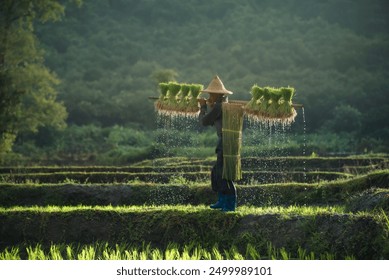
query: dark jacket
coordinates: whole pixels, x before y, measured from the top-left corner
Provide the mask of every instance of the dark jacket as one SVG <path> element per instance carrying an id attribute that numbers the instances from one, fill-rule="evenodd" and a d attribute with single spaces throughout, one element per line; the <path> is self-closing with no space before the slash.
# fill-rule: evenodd
<path id="1" fill-rule="evenodd" d="M 218 137 L 218 142 L 216 148 L 217 159 L 215 164 L 211 172 L 211 182 L 212 190 L 225 194 L 236 195 L 236 190 L 234 185 L 232 181 L 228 180 L 228 181 L 222 178 L 223 170 L 223 155 L 222 132 L 222 101 L 227 99 L 225 98 L 220 98 L 214 105 L 208 113 L 207 110 L 207 105 L 201 106 L 199 117 L 200 123 L 205 126 L 213 125 L 215 127 Z"/>
<path id="2" fill-rule="evenodd" d="M 218 103 L 215 103 L 213 108 L 207 113 L 207 105 L 203 105 L 200 110 L 199 119 L 200 123 L 204 126 L 208 126 L 212 125 L 215 126 L 216 131 L 219 138 L 223 137 L 222 136 L 222 103 L 220 102 L 216 102 Z"/>

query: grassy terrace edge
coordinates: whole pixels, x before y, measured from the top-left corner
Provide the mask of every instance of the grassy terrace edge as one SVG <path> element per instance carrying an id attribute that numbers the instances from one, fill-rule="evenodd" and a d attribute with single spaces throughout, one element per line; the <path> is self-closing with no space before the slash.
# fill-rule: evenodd
<path id="1" fill-rule="evenodd" d="M 127 172 L 132 173 L 160 171 L 161 172 L 189 172 L 206 171 L 213 165 L 216 159 L 215 157 L 211 157 L 204 159 L 176 157 L 170 158 L 158 158 L 151 160 L 146 160 L 127 166 L 0 166 L 0 174 L 33 173 L 73 172 Z M 301 170 L 304 168 L 308 170 L 314 170 L 321 169 L 332 170 L 347 167 L 353 168 L 362 167 L 374 167 L 387 165 L 389 161 L 389 155 L 383 154 L 375 154 L 371 155 L 367 155 L 340 157 L 268 157 L 242 157 L 242 167 L 246 170 L 259 170 L 264 167 L 266 170 L 277 169 L 281 166 L 290 170 Z"/>
<path id="2" fill-rule="evenodd" d="M 149 205 L 168 204 L 172 205 L 183 204 L 190 204 L 195 205 L 212 203 L 216 196 L 211 190 L 208 183 L 196 183 L 181 179 L 176 182 L 166 184 L 135 181 L 124 184 L 80 184 L 76 183 L 36 184 L 30 183 L 24 184 L 4 183 L 0 184 L 0 206 L 7 207 L 13 206 L 48 205 L 58 205 L 62 206 L 69 205 Z M 284 183 L 260 185 L 237 185 L 239 205 L 267 206 L 278 205 L 327 205 L 351 203 L 354 197 L 359 198 L 361 193 L 374 189 L 379 190 L 383 193 L 389 193 L 389 169 L 377 171 L 347 179 L 338 180 L 329 182 L 325 181 L 314 183 Z M 384 210 L 389 211 L 389 200 L 387 196 L 382 195 L 379 202 Z M 373 194 L 365 193 L 369 196 Z"/>
<path id="3" fill-rule="evenodd" d="M 333 252 L 341 259 L 351 255 L 359 259 L 380 259 L 389 257 L 388 233 L 389 227 L 387 217 L 383 211 L 375 214 L 364 212 L 354 214 L 342 212 L 340 208 L 326 207 L 268 207 L 262 208 L 242 207 L 241 211 L 227 214 L 219 211 L 208 210 L 205 206 L 115 207 L 89 207 L 85 206 L 71 207 L 50 206 L 52 207 L 17 207 L 0 209 L 0 222 L 2 226 L 0 232 L 1 248 L 20 244 L 26 241 L 46 245 L 64 243 L 77 243 L 88 244 L 100 241 L 115 243 L 125 242 L 135 244 L 149 243 L 156 248 L 165 248 L 169 243 L 186 244 L 190 241 L 201 244 L 205 248 L 211 248 L 218 243 L 220 249 L 227 249 L 233 245 L 241 251 L 249 244 L 256 244 L 260 250 L 265 250 L 269 243 L 278 248 L 284 248 L 288 251 L 295 252 L 300 248 L 320 254 Z"/>
<path id="4" fill-rule="evenodd" d="M 141 172 L 137 173 L 131 172 L 67 172 L 45 173 L 34 173 L 6 174 L 0 175 L 0 180 L 5 181 L 10 181 L 18 183 L 33 182 L 49 183 L 68 182 L 70 181 L 82 183 L 124 183 L 135 180 L 139 181 L 150 182 L 167 183 L 180 178 L 189 181 L 193 181 L 203 182 L 209 180 L 210 174 L 210 170 L 206 171 L 188 172 Z M 316 182 L 322 180 L 333 180 L 341 178 L 348 178 L 353 176 L 350 174 L 341 172 L 319 171 L 309 171 L 305 172 L 299 171 L 286 172 L 276 171 L 243 171 L 242 178 L 239 182 L 243 184 L 247 184 L 251 182 L 284 182 L 288 181 L 301 182 Z"/>

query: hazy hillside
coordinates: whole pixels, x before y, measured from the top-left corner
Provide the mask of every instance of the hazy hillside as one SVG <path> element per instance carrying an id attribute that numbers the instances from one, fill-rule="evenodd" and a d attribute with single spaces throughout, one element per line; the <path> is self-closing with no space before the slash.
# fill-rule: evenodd
<path id="1" fill-rule="evenodd" d="M 152 103 L 147 100 L 148 96 L 157 95 L 156 84 L 152 74 L 159 70 L 172 69 L 179 73 L 177 80 L 181 82 L 195 82 L 207 85 L 215 73 L 221 77 L 227 88 L 235 92 L 234 98 L 248 99 L 251 86 L 256 83 L 262 86 L 293 86 L 298 91 L 294 101 L 304 103 L 309 131 L 321 129 L 329 132 L 349 131 L 358 135 L 389 139 L 389 128 L 387 124 L 389 113 L 387 82 L 389 71 L 389 39 L 388 2 L 384 0 L 331 0 L 323 1 L 301 0 L 234 1 L 216 0 L 165 0 L 97 0 L 85 1 L 81 8 L 69 7 L 62 22 L 37 27 L 38 36 L 45 48 L 47 65 L 61 77 L 60 97 L 66 104 L 69 115 L 68 123 L 85 124 L 92 123 L 105 125 L 138 123 L 151 128 L 154 124 Z"/>

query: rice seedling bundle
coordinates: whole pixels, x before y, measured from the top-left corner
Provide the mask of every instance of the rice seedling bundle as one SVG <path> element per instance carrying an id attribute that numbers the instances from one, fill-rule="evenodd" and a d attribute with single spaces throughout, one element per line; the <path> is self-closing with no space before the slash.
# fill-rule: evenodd
<path id="1" fill-rule="evenodd" d="M 168 84 L 169 90 L 167 96 L 167 104 L 171 111 L 172 110 L 177 109 L 178 102 L 177 98 L 179 93 L 181 89 L 181 85 L 175 82 L 169 82 Z"/>
<path id="2" fill-rule="evenodd" d="M 258 85 L 254 85 L 251 90 L 252 97 L 250 101 L 246 104 L 246 106 L 245 110 L 250 112 L 252 114 L 258 114 L 258 109 L 260 102 L 261 104 L 261 98 L 263 97 L 264 91 L 262 87 L 261 89 Z"/>
<path id="3" fill-rule="evenodd" d="M 203 85 L 199 84 L 181 84 L 174 82 L 170 82 L 168 83 L 160 83 L 159 86 L 160 91 L 160 95 L 158 99 L 155 103 L 155 108 L 158 113 L 169 116 L 196 116 L 199 112 L 198 99 L 200 92 L 203 88 Z"/>
<path id="4" fill-rule="evenodd" d="M 222 120 L 223 154 L 223 173 L 222 175 L 223 179 L 232 180 L 239 180 L 242 178 L 241 161 L 240 155 L 241 151 L 242 136 L 243 118 L 243 109 L 242 105 L 238 104 L 223 103 L 222 108 L 223 119 Z"/>
<path id="5" fill-rule="evenodd" d="M 191 84 L 190 87 L 190 94 L 188 100 L 188 105 L 186 109 L 186 112 L 191 113 L 198 113 L 199 111 L 198 100 L 200 93 L 200 92 L 203 88 L 203 85 L 199 84 Z"/>
<path id="6" fill-rule="evenodd" d="M 270 97 L 268 109 L 267 107 L 267 113 L 269 118 L 276 118 L 280 117 L 279 110 L 279 102 L 281 98 L 281 94 L 279 89 L 273 88 L 269 88 Z"/>
<path id="7" fill-rule="evenodd" d="M 188 101 L 190 89 L 190 85 L 186 84 L 181 84 L 181 91 L 179 95 L 179 109 L 183 111 L 185 111 L 188 105 Z"/>
<path id="8" fill-rule="evenodd" d="M 268 108 L 270 103 L 271 97 L 271 93 L 269 89 L 269 88 L 266 87 L 265 89 L 264 87 L 263 98 L 260 104 L 259 105 L 259 116 L 261 116 L 265 118 L 268 117 Z"/>
<path id="9" fill-rule="evenodd" d="M 181 87 L 181 85 L 175 82 L 171 82 L 167 83 L 161 83 L 159 84 L 160 94 L 159 98 L 155 103 L 155 108 L 158 113 L 167 115 L 171 114 L 168 111 L 175 110 L 178 104 L 178 102 L 177 97 L 180 91 Z"/>
<path id="10" fill-rule="evenodd" d="M 288 87 L 274 88 L 270 87 L 266 87 L 262 88 L 256 85 L 254 85 L 251 90 L 252 98 L 246 105 L 244 108 L 246 114 L 248 118 L 254 121 L 269 123 L 278 123 L 289 124 L 293 122 L 297 114 L 295 110 L 292 105 L 292 99 L 294 95 L 294 88 Z"/>
<path id="11" fill-rule="evenodd" d="M 168 88 L 168 83 L 159 83 L 159 87 L 160 93 L 159 99 L 157 100 L 155 104 L 155 108 L 158 110 L 162 110 L 163 109 L 165 104 L 166 104 L 167 95 L 169 87 Z"/>
<path id="12" fill-rule="evenodd" d="M 281 99 L 279 109 L 280 114 L 283 119 L 290 123 L 293 122 L 297 114 L 295 109 L 292 106 L 292 100 L 294 93 L 294 88 L 289 87 L 285 88 L 285 87 L 280 89 L 281 97 L 282 95 Z"/>

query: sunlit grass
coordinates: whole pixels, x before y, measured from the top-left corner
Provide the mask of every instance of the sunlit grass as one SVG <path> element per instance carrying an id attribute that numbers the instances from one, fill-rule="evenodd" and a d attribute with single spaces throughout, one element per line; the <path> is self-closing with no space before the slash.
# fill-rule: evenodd
<path id="1" fill-rule="evenodd" d="M 262 259 L 285 260 L 297 259 L 304 260 L 318 259 L 329 260 L 336 259 L 336 255 L 331 253 L 316 254 L 313 252 L 308 252 L 304 249 L 299 247 L 296 252 L 289 252 L 284 248 L 277 248 L 270 243 L 267 243 L 267 247 L 262 250 L 250 243 L 241 251 L 234 245 L 226 249 L 220 249 L 217 243 L 209 248 L 205 248 L 199 243 L 191 242 L 187 244 L 181 245 L 174 243 L 169 243 L 165 249 L 157 248 L 145 243 L 138 245 L 122 243 L 120 244 L 110 245 L 106 242 L 97 242 L 93 244 L 52 244 L 46 249 L 42 244 L 38 243 L 34 245 L 22 245 L 5 248 L 0 254 L 0 260 L 18 260 L 22 259 L 33 260 L 248 260 L 258 260 Z M 345 258 L 352 259 L 352 255 Z"/>
<path id="2" fill-rule="evenodd" d="M 93 210 L 94 211 L 106 211 L 122 213 L 139 213 L 171 211 L 187 213 L 192 213 L 208 211 L 210 215 L 218 210 L 211 210 L 208 205 L 159 205 L 129 206 L 114 206 L 110 205 L 106 206 L 86 206 L 82 205 L 76 206 L 59 206 L 53 205 L 51 206 L 30 206 L 32 207 L 17 206 L 6 208 L 0 206 L 0 212 L 6 213 L 15 212 L 42 212 L 46 213 L 55 212 L 76 212 Z M 267 206 L 263 207 L 247 206 L 239 206 L 236 212 L 225 213 L 228 215 L 265 215 L 269 214 L 288 215 L 299 215 L 304 216 L 324 214 L 352 214 L 345 211 L 345 207 L 341 205 L 329 206 L 300 206 L 295 205 L 291 206 Z M 353 215 L 369 215 L 369 212 L 359 212 Z"/>
<path id="3" fill-rule="evenodd" d="M 22 183 L 12 182 L 12 176 L 0 178 L 0 188 L 5 202 L 0 209 L 0 214 L 12 224 L 14 216 L 22 229 L 25 222 L 27 231 L 29 226 L 24 217 L 38 217 L 37 221 L 44 227 L 51 226 L 46 223 L 48 217 L 62 221 L 63 217 L 70 218 L 81 216 L 93 220 L 101 217 L 108 218 L 135 217 L 147 221 L 151 217 L 161 217 L 165 219 L 153 221 L 157 226 L 173 217 L 179 222 L 183 220 L 189 223 L 182 228 L 195 227 L 192 219 L 208 225 L 209 220 L 216 224 L 225 219 L 233 230 L 235 225 L 245 225 L 245 222 L 261 220 L 263 216 L 270 216 L 270 222 L 278 222 L 273 230 L 276 235 L 277 230 L 285 226 L 285 221 L 295 219 L 298 227 L 308 227 L 301 230 L 315 240 L 307 240 L 308 247 L 305 243 L 296 243 L 291 246 L 287 242 L 283 246 L 294 249 L 277 248 L 264 240 L 260 246 L 248 235 L 232 245 L 218 246 L 215 240 L 205 244 L 210 238 L 201 239 L 202 243 L 182 244 L 180 239 L 167 239 L 167 241 L 176 241 L 180 243 L 163 243 L 164 248 L 154 247 L 149 244 L 109 244 L 104 241 L 91 244 L 35 244 L 27 244 L 4 248 L 0 252 L 0 259 L 63 260 L 86 260 L 91 259 L 114 260 L 179 260 L 266 259 L 337 259 L 337 253 L 343 257 L 349 253 L 358 255 L 358 250 L 325 252 L 333 247 L 321 247 L 320 244 L 327 241 L 315 227 L 316 216 L 324 216 L 325 223 L 334 221 L 348 223 L 359 222 L 365 218 L 369 221 L 373 219 L 383 225 L 383 235 L 389 231 L 389 221 L 387 212 L 372 211 L 350 212 L 347 207 L 347 201 L 351 196 L 374 186 L 383 187 L 388 178 L 389 168 L 331 181 L 320 181 L 313 183 L 290 182 L 267 184 L 252 183 L 246 184 L 237 184 L 238 192 L 238 207 L 236 212 L 223 213 L 218 210 L 211 210 L 208 205 L 191 205 L 190 203 L 207 203 L 205 199 L 210 199 L 209 182 L 190 181 L 180 172 L 176 172 L 163 183 L 142 181 L 136 176 L 119 183 L 115 181 L 110 183 L 91 183 L 84 180 L 78 181 L 71 179 L 58 183 L 42 183 L 32 180 Z M 15 206 L 5 207 L 7 199 L 13 199 L 9 205 L 23 204 L 23 197 L 28 197 L 21 188 L 34 188 L 47 187 L 50 191 L 46 198 L 41 196 L 45 190 L 30 193 L 49 204 L 61 203 L 62 195 L 66 198 L 66 186 L 80 187 L 91 194 L 100 187 L 123 186 L 137 200 L 123 200 L 125 204 L 138 203 L 138 205 L 118 206 L 104 206 L 87 199 L 74 202 L 74 206 L 51 205 L 47 206 Z M 107 241 L 114 242 L 131 241 L 120 238 Z M 140 235 L 142 241 L 147 233 L 147 227 Z M 249 203 L 268 206 L 248 206 Z M 55 239 L 59 242 L 66 242 L 67 239 Z M 60 187 L 61 192 L 57 192 L 55 187 Z M 265 199 L 271 199 L 271 203 L 266 203 Z M 257 193 L 257 198 L 249 196 Z M 369 247 L 373 243 L 369 242 L 365 246 Z M 33 204 L 40 200 L 31 200 Z M 81 203 L 92 205 L 75 205 Z M 175 162 L 172 168 L 177 168 Z M 382 240 L 387 240 L 386 234 Z M 295 203 L 296 205 L 282 206 Z M 297 247 L 304 244 L 304 248 Z"/>

